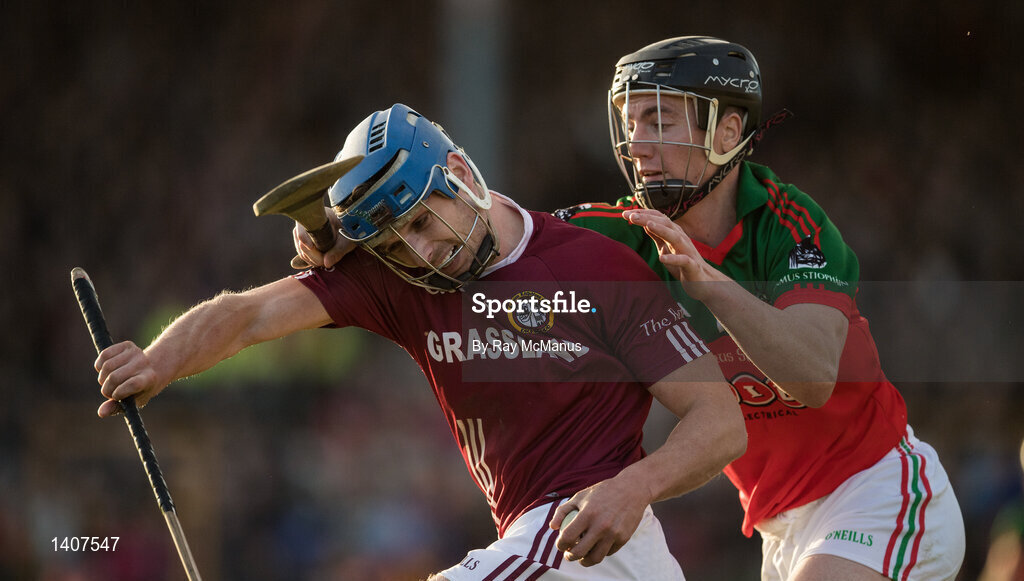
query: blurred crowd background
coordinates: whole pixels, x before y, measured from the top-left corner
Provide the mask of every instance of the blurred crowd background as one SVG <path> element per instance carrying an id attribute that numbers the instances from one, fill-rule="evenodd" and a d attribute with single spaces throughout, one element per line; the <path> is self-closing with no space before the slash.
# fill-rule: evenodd
<path id="1" fill-rule="evenodd" d="M 254 218 L 250 204 L 279 182 L 331 159 L 350 128 L 370 112 L 402 101 L 442 124 L 471 154 L 494 188 L 539 211 L 625 194 L 608 142 L 605 95 L 616 59 L 658 39 L 687 34 L 716 35 L 744 44 L 756 54 L 762 70 L 767 113 L 786 107 L 796 116 L 768 134 L 753 158 L 818 199 L 861 258 L 861 309 L 872 322 L 880 352 L 905 396 L 917 435 L 937 447 L 956 488 L 966 521 L 968 548 L 961 579 L 979 578 L 997 514 L 1021 497 L 1024 400 L 1021 383 L 1024 261 L 1019 233 L 1024 204 L 1021 128 L 1023 4 L 993 0 L 823 3 L 808 0 L 616 3 L 581 0 L 442 0 L 246 2 L 0 2 L 0 119 L 0 256 L 7 274 L 0 309 L 0 379 L 0 579 L 153 581 L 185 578 L 123 421 L 95 418 L 100 399 L 92 366 L 95 355 L 68 282 L 71 267 L 84 266 L 96 283 L 114 337 L 146 343 L 177 313 L 222 289 L 244 289 L 289 274 L 291 222 L 282 217 Z M 495 535 L 483 496 L 474 488 L 424 380 L 410 358 L 392 344 L 359 330 L 315 331 L 250 350 L 205 375 L 175 384 L 143 412 L 203 578 L 226 580 L 414 580 L 458 562 L 468 549 L 488 544 Z M 760 542 L 740 535 L 741 512 L 733 488 L 721 477 L 700 491 L 655 507 L 689 580 L 757 579 Z M 120 537 L 116 552 L 55 550 L 64 537 Z M 656 408 L 649 426 L 653 445 L 663 438 L 671 422 Z"/>

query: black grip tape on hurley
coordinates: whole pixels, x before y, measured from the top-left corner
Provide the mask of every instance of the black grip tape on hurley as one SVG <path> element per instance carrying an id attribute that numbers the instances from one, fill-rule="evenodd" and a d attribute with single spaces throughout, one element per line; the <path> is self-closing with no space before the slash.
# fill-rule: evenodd
<path id="1" fill-rule="evenodd" d="M 124 413 L 125 419 L 149 479 L 159 506 L 163 512 L 173 512 L 175 508 L 161 471 L 152 445 L 133 396 L 117 401 Z M 96 290 L 84 270 L 77 268 L 72 271 L 72 285 L 98 354 L 113 344 L 98 298 Z"/>
<path id="2" fill-rule="evenodd" d="M 333 248 L 336 240 L 336 233 L 331 223 L 328 219 L 321 227 L 311 230 L 307 230 L 318 251 L 325 252 Z"/>

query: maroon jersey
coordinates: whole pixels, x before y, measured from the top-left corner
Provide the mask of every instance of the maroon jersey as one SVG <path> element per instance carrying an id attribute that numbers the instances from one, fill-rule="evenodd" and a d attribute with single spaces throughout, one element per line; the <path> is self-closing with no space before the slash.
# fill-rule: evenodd
<path id="1" fill-rule="evenodd" d="M 629 248 L 604 236 L 565 224 L 550 215 L 530 212 L 534 229 L 520 257 L 465 287 L 463 292 L 436 295 L 402 281 L 380 262 L 363 251 L 352 252 L 334 269 L 317 268 L 295 276 L 318 296 L 337 327 L 360 326 L 397 342 L 415 359 L 427 377 L 473 478 L 488 499 L 500 535 L 523 512 L 552 499 L 567 496 L 614 475 L 644 456 L 641 433 L 652 401 L 647 387 L 708 350 L 684 320 L 682 310 L 648 266 Z"/>

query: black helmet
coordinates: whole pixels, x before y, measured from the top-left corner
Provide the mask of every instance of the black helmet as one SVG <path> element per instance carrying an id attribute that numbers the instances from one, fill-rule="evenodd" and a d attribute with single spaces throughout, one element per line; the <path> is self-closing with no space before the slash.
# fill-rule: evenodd
<path id="1" fill-rule="evenodd" d="M 611 89 L 612 98 L 617 100 L 630 83 L 630 90 L 634 92 L 642 85 L 663 86 L 719 100 L 720 105 L 731 105 L 745 109 L 748 113 L 743 133 L 748 134 L 759 125 L 762 112 L 762 87 L 760 71 L 754 55 L 746 48 L 738 44 L 707 36 L 684 36 L 656 42 L 621 58 L 617 63 Z M 701 115 L 701 122 L 707 124 Z"/>
<path id="2" fill-rule="evenodd" d="M 761 119 L 762 94 L 759 68 L 752 53 L 740 45 L 705 36 L 684 36 L 665 40 L 652 44 L 619 59 L 608 97 L 609 119 L 612 143 L 618 163 L 638 202 L 643 207 L 660 210 L 671 218 L 681 215 L 704 198 L 751 151 Z M 686 176 L 700 175 L 691 181 L 684 176 L 664 174 L 658 181 L 645 181 L 638 173 L 631 149 L 644 143 L 657 145 L 661 156 L 667 154 L 665 146 L 690 148 L 686 158 Z M 704 143 L 666 139 L 661 132 L 662 98 L 684 98 L 694 103 L 696 116 L 694 125 L 705 132 Z M 657 104 L 658 130 L 654 139 L 634 139 L 631 134 L 630 103 L 633 98 L 652 96 Z M 715 152 L 713 145 L 718 122 L 729 106 L 737 107 L 745 111 L 742 141 L 725 153 Z M 717 170 L 709 172 L 710 164 L 717 166 Z M 698 156 L 691 155 L 698 151 L 704 152 Z"/>

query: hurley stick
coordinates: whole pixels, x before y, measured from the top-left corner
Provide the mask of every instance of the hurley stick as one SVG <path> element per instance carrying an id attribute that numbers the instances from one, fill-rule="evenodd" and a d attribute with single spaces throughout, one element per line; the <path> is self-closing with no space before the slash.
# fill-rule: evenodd
<path id="1" fill-rule="evenodd" d="M 172 499 L 158 464 L 156 456 L 133 396 L 118 401 L 124 413 L 125 420 L 131 433 L 160 508 L 168 527 L 189 581 L 202 581 L 175 510 Z M 87 274 L 82 268 L 76 267 L 71 271 L 72 285 L 98 354 L 113 344 L 98 298 L 94 285 Z"/>

